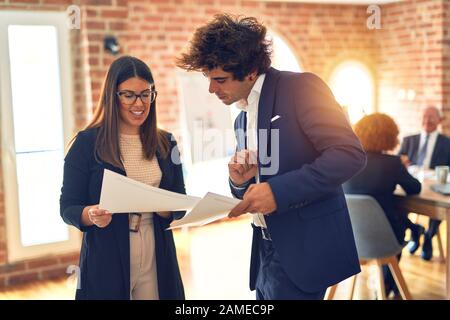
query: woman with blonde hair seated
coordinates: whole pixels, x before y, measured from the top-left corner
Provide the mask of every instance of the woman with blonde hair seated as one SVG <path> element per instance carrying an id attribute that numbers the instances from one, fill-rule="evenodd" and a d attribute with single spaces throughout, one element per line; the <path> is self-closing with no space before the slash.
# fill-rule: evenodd
<path id="1" fill-rule="evenodd" d="M 418 194 L 421 190 L 421 186 L 420 182 L 408 173 L 399 156 L 390 154 L 396 147 L 399 141 L 398 138 L 399 130 L 396 124 L 392 118 L 385 114 L 379 113 L 370 114 L 365 116 L 355 124 L 354 130 L 367 154 L 367 166 L 357 175 L 343 185 L 345 194 L 362 194 L 369 195 L 375 198 L 383 209 L 389 222 L 400 245 L 404 244 L 405 229 L 410 228 L 413 233 L 418 230 L 413 230 L 415 225 L 408 220 L 407 213 L 398 212 L 398 209 L 394 208 L 394 191 L 397 185 L 401 186 L 407 194 Z M 384 267 L 385 284 L 387 295 L 392 291 L 397 295 L 398 291 L 393 278 L 388 268 Z"/>

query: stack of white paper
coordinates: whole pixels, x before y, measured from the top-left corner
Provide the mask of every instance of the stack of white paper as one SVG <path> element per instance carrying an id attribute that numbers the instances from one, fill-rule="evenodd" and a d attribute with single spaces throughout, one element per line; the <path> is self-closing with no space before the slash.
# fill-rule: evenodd
<path id="1" fill-rule="evenodd" d="M 182 219 L 173 221 L 170 226 L 169 230 L 170 229 L 186 226 L 201 226 L 219 219 L 226 217 L 229 213 L 241 200 L 224 196 L 209 192 L 206 194 L 204 198 L 200 200 L 192 210 L 185 215 Z"/>
<path id="2" fill-rule="evenodd" d="M 153 187 L 121 175 L 109 170 L 105 169 L 103 179 L 99 208 L 107 210 L 113 213 L 146 212 L 177 211 L 185 210 L 189 211 L 182 219 L 173 221 L 170 226 L 170 229 L 186 226 L 201 226 L 227 216 L 228 214 L 241 200 L 224 196 L 209 192 L 202 199 L 200 198 L 177 193 Z"/>
<path id="3" fill-rule="evenodd" d="M 104 172 L 103 181 L 100 199 L 99 208 L 107 210 L 113 213 L 144 212 L 178 211 L 183 210 L 190 210 L 202 199 L 200 198 L 177 193 L 150 186 L 121 175 L 112 171 L 105 169 Z"/>

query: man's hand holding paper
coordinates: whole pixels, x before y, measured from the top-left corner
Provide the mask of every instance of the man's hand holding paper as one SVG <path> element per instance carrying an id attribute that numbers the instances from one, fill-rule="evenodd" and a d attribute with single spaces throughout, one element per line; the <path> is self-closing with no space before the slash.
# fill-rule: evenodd
<path id="1" fill-rule="evenodd" d="M 235 207 L 241 200 L 209 192 L 208 192 L 203 199 L 200 200 L 192 210 L 185 215 L 182 219 L 174 221 L 170 224 L 170 229 L 186 226 L 201 226 L 225 217 L 227 216 L 231 209 Z"/>

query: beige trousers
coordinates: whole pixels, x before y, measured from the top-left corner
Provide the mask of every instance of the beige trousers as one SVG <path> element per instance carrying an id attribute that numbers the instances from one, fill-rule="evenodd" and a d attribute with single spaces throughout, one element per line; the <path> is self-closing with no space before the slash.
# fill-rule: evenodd
<path id="1" fill-rule="evenodd" d="M 140 225 L 138 232 L 130 232 L 130 300 L 159 300 L 157 277 L 154 231 L 152 214 L 148 213 L 143 213 Z"/>

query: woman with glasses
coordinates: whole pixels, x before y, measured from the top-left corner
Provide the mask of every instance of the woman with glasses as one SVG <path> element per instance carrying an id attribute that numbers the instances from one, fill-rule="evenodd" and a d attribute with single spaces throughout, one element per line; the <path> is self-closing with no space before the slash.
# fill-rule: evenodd
<path id="1" fill-rule="evenodd" d="M 184 212 L 169 212 L 114 214 L 98 208 L 101 190 L 104 168 L 149 185 L 184 194 L 185 190 L 179 155 L 175 140 L 172 135 L 158 128 L 156 116 L 156 101 L 157 93 L 151 71 L 145 63 L 135 57 L 125 56 L 114 61 L 110 67 L 103 85 L 99 103 L 92 120 L 85 129 L 77 134 L 65 158 L 64 169 L 64 177 L 60 202 L 60 212 L 63 219 L 67 224 L 74 226 L 83 232 L 83 238 L 80 259 L 80 271 L 76 299 L 184 299 L 184 291 L 178 265 L 172 232 L 166 230 L 174 216 L 180 217 Z"/>

